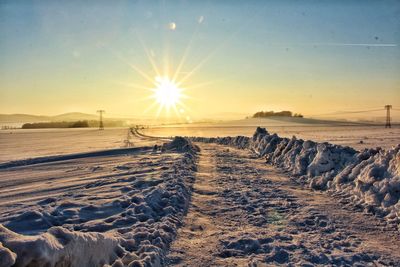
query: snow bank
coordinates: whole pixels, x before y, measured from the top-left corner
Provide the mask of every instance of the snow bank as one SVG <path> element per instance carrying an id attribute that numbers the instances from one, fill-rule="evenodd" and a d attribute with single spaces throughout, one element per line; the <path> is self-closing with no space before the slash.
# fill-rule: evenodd
<path id="1" fill-rule="evenodd" d="M 0 224 L 0 239 L 14 256 L 15 266 L 101 266 L 116 259 L 124 250 L 119 244 L 117 239 L 111 235 L 96 233 L 85 233 L 73 232 L 61 227 L 56 227 L 50 228 L 48 232 L 37 236 L 24 236 L 11 231 Z M 14 259 L 8 260 L 8 264 L 4 264 L 3 257 L 0 257 L 4 265 L 0 266 L 11 266 Z"/>
<path id="2" fill-rule="evenodd" d="M 14 265 L 16 258 L 16 254 L 7 248 L 3 247 L 2 243 L 0 241 L 0 267 L 6 267 Z M 0 227 L 2 227 L 1 224 Z"/>
<path id="3" fill-rule="evenodd" d="M 164 266 L 166 253 L 188 208 L 196 165 L 196 154 L 197 148 L 188 140 L 178 138 L 163 147 L 176 151 L 182 151 L 182 154 L 167 154 L 176 157 L 168 168 L 161 166 L 161 178 L 157 179 L 131 177 L 122 181 L 119 180 L 109 188 L 113 190 L 108 197 L 100 199 L 94 204 L 76 201 L 57 201 L 53 198 L 46 199 L 37 203 L 44 208 L 36 208 L 16 216 L 0 227 L 0 267 L 11 266 L 88 266 Z M 111 177 L 106 181 L 98 181 L 88 186 L 98 189 L 112 182 Z M 146 165 L 155 166 L 156 162 L 140 162 Z M 118 190 L 122 191 L 117 197 L 113 197 Z M 20 232 L 30 233 L 34 235 L 24 235 Z M 92 198 L 99 197 L 93 194 Z"/>
<path id="4" fill-rule="evenodd" d="M 199 148 L 195 145 L 188 139 L 187 138 L 176 136 L 170 143 L 166 143 L 162 146 L 162 150 L 167 151 L 190 152 L 199 152 Z"/>
<path id="5" fill-rule="evenodd" d="M 398 224 L 400 220 L 400 144 L 386 151 L 379 148 L 357 151 L 352 148 L 328 143 L 319 143 L 295 138 L 282 138 L 275 134 L 270 134 L 263 128 L 258 127 L 252 138 L 240 136 L 234 137 L 213 138 L 193 137 L 193 141 L 212 143 L 234 146 L 243 149 L 250 149 L 261 157 L 265 157 L 267 162 L 288 171 L 293 177 L 312 188 L 319 190 L 329 190 L 340 194 L 354 203 L 374 213 L 379 216 L 384 217 L 390 222 Z"/>

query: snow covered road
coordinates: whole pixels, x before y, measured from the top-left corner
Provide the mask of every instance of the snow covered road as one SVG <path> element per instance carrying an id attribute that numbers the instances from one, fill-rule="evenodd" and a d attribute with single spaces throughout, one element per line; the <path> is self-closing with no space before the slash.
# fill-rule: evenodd
<path id="1" fill-rule="evenodd" d="M 324 265 L 340 265 L 373 266 L 381 265 L 400 266 L 400 237 L 398 231 L 372 215 L 357 211 L 350 205 L 344 205 L 339 198 L 329 197 L 328 194 L 303 188 L 277 169 L 265 164 L 264 160 L 253 157 L 248 150 L 241 150 L 213 144 L 199 144 L 201 148 L 198 171 L 192 194 L 192 200 L 183 227 L 179 229 L 177 239 L 172 245 L 168 260 L 170 266 L 267 266 L 281 264 L 285 265 L 294 264 L 301 266 Z"/>

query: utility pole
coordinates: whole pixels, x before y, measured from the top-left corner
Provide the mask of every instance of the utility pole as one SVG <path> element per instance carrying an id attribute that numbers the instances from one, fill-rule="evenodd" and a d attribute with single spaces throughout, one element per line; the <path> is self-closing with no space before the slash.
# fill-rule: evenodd
<path id="1" fill-rule="evenodd" d="M 386 113 L 386 121 L 385 128 L 391 128 L 391 123 L 390 110 L 392 107 L 392 105 L 385 105 Z"/>
<path id="2" fill-rule="evenodd" d="M 98 112 L 100 117 L 99 120 L 99 130 L 104 130 L 103 119 L 103 113 L 105 113 L 105 110 L 97 110 L 97 114 Z"/>

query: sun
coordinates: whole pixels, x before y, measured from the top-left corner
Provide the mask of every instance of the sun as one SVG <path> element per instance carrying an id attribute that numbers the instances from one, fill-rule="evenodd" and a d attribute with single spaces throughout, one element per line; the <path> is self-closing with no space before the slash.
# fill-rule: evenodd
<path id="1" fill-rule="evenodd" d="M 155 97 L 157 103 L 159 104 L 161 109 L 165 108 L 168 110 L 171 108 L 176 108 L 177 104 L 179 104 L 182 96 L 182 89 L 177 86 L 172 80 L 170 80 L 168 76 L 164 76 L 164 77 L 157 76 L 155 79 L 155 85 L 156 87 L 152 90 L 154 93 L 154 99 Z"/>

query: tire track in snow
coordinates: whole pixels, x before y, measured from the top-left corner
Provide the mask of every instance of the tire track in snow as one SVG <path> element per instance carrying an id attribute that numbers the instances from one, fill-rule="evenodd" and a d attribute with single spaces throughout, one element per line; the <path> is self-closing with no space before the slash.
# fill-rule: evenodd
<path id="1" fill-rule="evenodd" d="M 355 211 L 344 207 L 341 203 L 325 194 L 302 188 L 276 169 L 266 164 L 260 159 L 252 158 L 248 151 L 232 149 L 212 144 L 199 144 L 202 148 L 199 161 L 199 169 L 194 188 L 191 205 L 183 226 L 178 232 L 178 238 L 172 245 L 169 256 L 169 266 L 253 266 L 288 265 L 310 266 L 314 265 L 395 266 L 400 264 L 400 240 L 399 233 L 374 216 Z"/>

